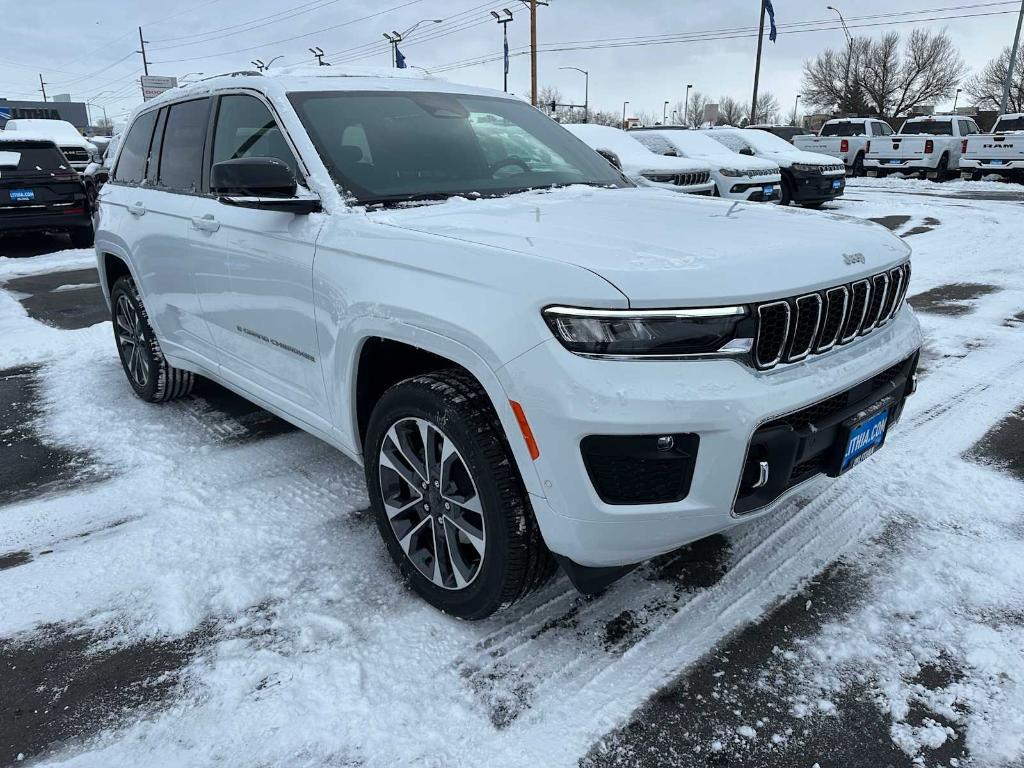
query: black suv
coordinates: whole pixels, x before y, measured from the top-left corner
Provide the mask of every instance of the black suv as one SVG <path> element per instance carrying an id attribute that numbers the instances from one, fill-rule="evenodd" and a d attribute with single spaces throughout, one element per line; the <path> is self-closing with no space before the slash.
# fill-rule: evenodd
<path id="1" fill-rule="evenodd" d="M 69 234 L 74 247 L 89 247 L 93 245 L 94 231 L 83 182 L 54 142 L 43 139 L 11 139 L 0 137 L 0 235 L 18 232 L 65 232 Z"/>

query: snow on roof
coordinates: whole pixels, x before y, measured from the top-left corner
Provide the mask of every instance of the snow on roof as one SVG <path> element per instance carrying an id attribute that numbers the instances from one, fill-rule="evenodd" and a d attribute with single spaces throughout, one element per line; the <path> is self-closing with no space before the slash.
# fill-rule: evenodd
<path id="1" fill-rule="evenodd" d="M 44 142 L 56 145 L 53 137 L 40 133 L 33 132 L 25 130 L 6 130 L 0 130 L 0 143 L 21 142 Z"/>
<path id="2" fill-rule="evenodd" d="M 69 122 L 63 120 L 45 119 L 27 119 L 17 118 L 8 121 L 5 131 L 30 131 L 40 135 L 61 138 L 75 138 L 81 140 L 85 137 Z"/>
<path id="3" fill-rule="evenodd" d="M 644 171 L 683 172 L 706 169 L 703 164 L 686 159 L 655 154 L 629 134 L 617 128 L 592 124 L 564 124 L 564 127 L 593 149 L 615 153 L 626 172 L 636 173 Z"/>

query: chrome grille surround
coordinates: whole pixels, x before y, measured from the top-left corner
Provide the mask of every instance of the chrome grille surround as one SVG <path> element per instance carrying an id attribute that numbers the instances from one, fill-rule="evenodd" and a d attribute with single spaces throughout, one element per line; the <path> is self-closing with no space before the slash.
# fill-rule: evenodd
<path id="1" fill-rule="evenodd" d="M 752 362 L 758 370 L 768 370 L 780 364 L 798 362 L 812 355 L 824 353 L 837 346 L 848 344 L 883 326 L 893 318 L 904 304 L 910 277 L 910 266 L 909 262 L 865 279 L 786 299 L 757 304 L 757 325 L 752 350 Z"/>

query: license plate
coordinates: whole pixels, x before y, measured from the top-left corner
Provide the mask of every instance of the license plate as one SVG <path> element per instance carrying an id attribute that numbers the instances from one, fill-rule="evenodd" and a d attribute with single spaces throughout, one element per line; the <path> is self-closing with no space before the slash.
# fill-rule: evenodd
<path id="1" fill-rule="evenodd" d="M 35 199 L 34 190 L 30 189 L 11 189 L 9 193 L 11 202 L 31 201 Z"/>
<path id="2" fill-rule="evenodd" d="M 835 191 L 836 190 L 840 189 L 842 186 L 842 181 L 838 179 L 832 181 L 832 187 Z"/>
<path id="3" fill-rule="evenodd" d="M 767 185 L 763 187 L 763 194 L 766 196 L 770 196 L 774 194 L 774 185 Z"/>
<path id="4" fill-rule="evenodd" d="M 886 407 L 880 412 L 850 427 L 840 468 L 840 472 L 846 472 L 870 456 L 881 447 L 885 439 L 890 413 L 890 408 Z"/>
<path id="5" fill-rule="evenodd" d="M 890 161 L 889 159 L 889 164 L 894 165 L 898 165 L 902 163 L 902 161 L 898 159 L 891 159 Z"/>
<path id="6" fill-rule="evenodd" d="M 1004 161 L 1002 160 L 991 160 L 990 163 L 992 165 L 1003 165 Z"/>

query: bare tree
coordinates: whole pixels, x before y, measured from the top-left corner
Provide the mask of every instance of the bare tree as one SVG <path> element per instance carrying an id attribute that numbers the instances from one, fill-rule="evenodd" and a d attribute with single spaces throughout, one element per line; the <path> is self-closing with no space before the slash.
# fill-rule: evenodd
<path id="1" fill-rule="evenodd" d="M 680 123 L 695 128 L 700 127 L 704 119 L 704 114 L 706 106 L 711 102 L 707 95 L 695 90 L 690 94 L 688 108 L 679 112 L 679 117 Z M 686 115 L 685 121 L 683 120 L 684 110 Z"/>
<path id="2" fill-rule="evenodd" d="M 722 96 L 719 100 L 719 116 L 717 122 L 718 125 L 725 125 L 738 126 L 747 118 L 747 105 L 729 96 Z"/>
<path id="3" fill-rule="evenodd" d="M 564 123 L 583 122 L 583 109 L 576 110 L 563 106 L 557 106 L 566 103 L 559 89 L 549 86 L 544 86 L 538 92 L 538 105 L 545 113 L 550 115 L 560 122 Z M 553 111 L 551 107 L 552 102 L 556 105 Z"/>
<path id="4" fill-rule="evenodd" d="M 889 33 L 876 40 L 858 38 L 844 52 L 826 50 L 815 59 L 805 62 L 802 89 L 807 104 L 826 109 L 838 107 L 841 112 L 874 113 L 888 119 L 908 114 L 917 107 L 933 104 L 950 96 L 967 71 L 962 58 L 945 29 L 937 32 L 916 28 L 905 41 L 897 32 Z"/>
<path id="5" fill-rule="evenodd" d="M 750 118 L 750 123 L 766 123 L 771 124 L 778 123 L 780 119 L 781 109 L 778 99 L 774 94 L 768 91 L 763 91 L 758 95 L 757 110 L 756 116 L 752 115 Z"/>
<path id="6" fill-rule="evenodd" d="M 590 122 L 594 124 L 622 128 L 622 117 L 620 112 L 601 110 L 596 111 L 592 110 L 590 114 Z"/>
<path id="7" fill-rule="evenodd" d="M 965 83 L 964 90 L 973 99 L 975 106 L 996 110 L 1000 108 L 1010 54 L 1010 50 L 1007 46 L 998 57 L 988 62 L 982 70 Z M 1017 59 L 1015 63 L 1007 108 L 1011 112 L 1024 112 L 1024 45 L 1018 51 Z"/>

